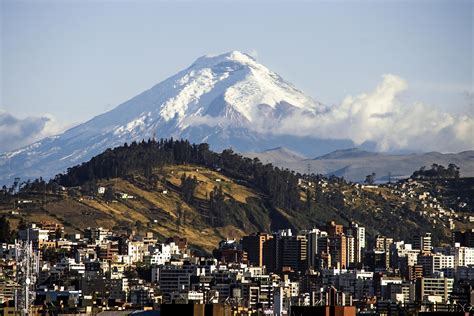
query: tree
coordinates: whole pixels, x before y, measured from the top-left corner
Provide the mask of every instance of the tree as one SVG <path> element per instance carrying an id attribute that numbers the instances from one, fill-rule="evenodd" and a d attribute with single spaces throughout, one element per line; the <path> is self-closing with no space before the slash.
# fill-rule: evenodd
<path id="1" fill-rule="evenodd" d="M 146 181 L 151 182 L 153 174 L 153 170 L 151 166 L 151 164 L 147 164 L 144 168 L 144 177 L 148 180 Z"/>
<path id="2" fill-rule="evenodd" d="M 18 226 L 18 230 L 22 230 L 27 229 L 28 225 L 24 219 L 22 218 L 21 218 L 19 223 Z"/>
<path id="3" fill-rule="evenodd" d="M 460 176 L 460 168 L 456 165 L 452 163 L 449 163 L 447 171 L 448 171 L 448 175 L 451 179 L 452 178 L 458 179 Z"/>
<path id="4" fill-rule="evenodd" d="M 306 206 L 307 210 L 311 210 L 312 206 L 312 203 L 313 195 L 309 188 L 307 188 L 306 191 Z"/>
<path id="5" fill-rule="evenodd" d="M 425 168 L 427 167 L 422 167 L 416 171 L 412 174 L 411 178 L 416 179 L 425 179 L 429 180 L 438 179 L 455 179 L 459 178 L 460 174 L 460 168 L 454 164 L 450 163 L 447 168 L 441 165 L 434 163 L 429 170 Z"/>
<path id="6" fill-rule="evenodd" d="M 4 242 L 8 243 L 13 241 L 13 237 L 11 231 L 9 222 L 4 214 L 0 219 L 0 242 Z"/>
<path id="7" fill-rule="evenodd" d="M 376 175 L 376 173 L 372 173 L 372 174 L 366 176 L 364 183 L 365 181 L 365 183 L 370 185 L 374 184 Z"/>
<path id="8" fill-rule="evenodd" d="M 181 176 L 181 191 L 183 199 L 188 204 L 193 202 L 194 194 L 194 192 L 197 186 L 198 182 L 196 177 L 190 177 L 192 176 L 186 177 L 186 173 Z"/>
<path id="9" fill-rule="evenodd" d="M 104 199 L 108 201 L 112 201 L 114 199 L 115 195 L 115 189 L 114 191 L 113 187 L 107 187 L 104 193 Z"/>

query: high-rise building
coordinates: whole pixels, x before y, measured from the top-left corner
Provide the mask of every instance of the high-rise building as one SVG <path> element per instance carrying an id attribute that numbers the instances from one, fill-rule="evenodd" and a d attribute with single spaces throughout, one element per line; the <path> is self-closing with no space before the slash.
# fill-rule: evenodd
<path id="1" fill-rule="evenodd" d="M 385 250 L 381 249 L 372 249 L 372 250 L 368 252 L 366 258 L 365 257 L 366 265 L 369 266 L 370 270 L 376 272 L 381 272 L 386 270 L 386 254 Z"/>
<path id="2" fill-rule="evenodd" d="M 330 266 L 336 268 L 347 268 L 347 239 L 344 233 L 344 229 L 343 225 L 337 224 L 333 221 L 327 223 L 326 230 L 328 234 L 327 241 L 327 246 L 328 252 L 330 259 Z"/>
<path id="3" fill-rule="evenodd" d="M 307 248 L 308 268 L 314 268 L 320 264 L 317 262 L 318 256 L 321 253 L 320 250 L 327 253 L 327 241 L 324 245 L 321 238 L 327 236 L 327 232 L 319 230 L 315 228 L 306 232 L 307 244 Z M 319 247 L 320 245 L 321 243 L 321 247 Z M 326 240 L 328 239 L 323 239 Z"/>
<path id="4" fill-rule="evenodd" d="M 423 276 L 423 266 L 418 264 L 416 264 L 412 266 L 409 266 L 408 273 L 408 280 L 413 281 L 415 281 L 422 278 Z"/>
<path id="5" fill-rule="evenodd" d="M 325 234 L 321 234 L 321 235 L 318 239 L 317 244 L 318 242 L 318 252 L 317 250 L 318 255 L 324 254 L 328 254 L 329 253 L 329 249 L 328 236 L 326 232 Z"/>
<path id="6" fill-rule="evenodd" d="M 435 271 L 440 271 L 447 268 L 454 268 L 454 255 L 447 255 L 436 253 L 438 254 L 419 255 L 417 260 L 418 264 L 423 265 L 423 276 L 433 276 Z"/>
<path id="7" fill-rule="evenodd" d="M 346 237 L 342 232 L 341 234 L 333 235 L 328 237 L 328 244 L 331 266 L 332 267 L 341 269 L 347 267 L 347 248 L 346 250 L 347 244 Z"/>
<path id="8" fill-rule="evenodd" d="M 354 262 L 359 263 L 363 262 L 363 257 L 366 247 L 365 227 L 361 226 L 355 222 L 351 222 L 350 226 L 346 229 L 346 235 L 350 235 L 354 237 L 355 239 L 355 255 Z"/>
<path id="9" fill-rule="evenodd" d="M 181 266 L 168 266 L 154 267 L 152 273 L 157 276 L 158 281 L 160 285 L 160 289 L 163 294 L 163 298 L 165 302 L 171 302 L 172 293 L 177 292 L 186 291 L 190 289 L 190 278 L 192 275 L 196 275 L 196 268 L 194 265 L 186 264 Z"/>
<path id="10" fill-rule="evenodd" d="M 241 241 L 242 246 L 243 250 L 247 252 L 248 256 L 248 262 L 255 266 L 263 266 L 263 253 L 264 243 L 268 240 L 273 238 L 273 236 L 269 234 L 263 233 L 256 233 L 251 235 L 243 237 Z"/>
<path id="11" fill-rule="evenodd" d="M 277 267 L 276 248 L 276 240 L 275 238 L 271 238 L 264 242 L 263 247 L 263 265 L 266 267 L 267 271 L 273 272 L 276 271 Z"/>
<path id="12" fill-rule="evenodd" d="M 417 249 L 421 252 L 425 252 L 430 253 L 432 248 L 431 239 L 431 233 L 426 233 L 423 235 L 416 235 L 413 237 L 412 246 L 413 244 L 413 249 Z"/>
<path id="13" fill-rule="evenodd" d="M 296 236 L 284 236 L 276 239 L 277 246 L 278 248 L 277 267 L 278 270 L 287 269 L 289 268 L 296 271 L 305 271 L 307 264 L 307 241 L 306 236 L 302 235 Z"/>
<path id="14" fill-rule="evenodd" d="M 349 266 L 354 263 L 356 262 L 356 244 L 355 239 L 352 235 L 348 235 L 347 237 L 346 235 L 346 241 L 347 245 L 346 246 L 346 250 L 347 254 L 346 255 L 347 261 L 347 265 Z"/>
<path id="15" fill-rule="evenodd" d="M 378 235 L 376 237 L 376 242 L 375 249 L 379 250 L 383 250 L 385 253 L 385 266 L 387 270 L 390 269 L 390 250 L 391 246 L 393 243 L 393 238 L 389 238 L 384 236 Z"/>
<path id="16" fill-rule="evenodd" d="M 299 270 L 302 271 L 306 271 L 307 269 L 307 243 L 308 245 L 307 239 L 305 235 L 299 235 L 296 237 L 299 242 L 300 249 L 299 256 Z"/>

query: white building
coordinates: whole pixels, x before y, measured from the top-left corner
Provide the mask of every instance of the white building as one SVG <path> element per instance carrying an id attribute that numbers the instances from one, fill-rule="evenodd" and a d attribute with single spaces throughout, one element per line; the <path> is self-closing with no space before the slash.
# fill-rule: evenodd
<path id="1" fill-rule="evenodd" d="M 435 271 L 440 271 L 447 268 L 454 268 L 455 264 L 453 255 L 447 255 L 436 253 L 437 254 L 423 255 L 418 257 L 418 264 L 423 265 L 423 270 L 425 275 L 433 275 Z"/>
<path id="2" fill-rule="evenodd" d="M 31 241 L 36 241 L 34 242 L 43 241 L 47 241 L 49 238 L 48 233 L 49 235 L 49 230 L 38 228 L 35 223 L 30 225 L 32 226 L 26 229 L 18 231 L 18 236 L 20 240 L 25 240 L 29 239 Z"/>
<path id="3" fill-rule="evenodd" d="M 474 265 L 474 248 L 470 247 L 459 247 L 459 243 L 455 245 L 457 246 L 450 249 L 450 255 L 451 253 L 454 257 L 454 265 L 455 267 L 464 266 Z"/>
<path id="4" fill-rule="evenodd" d="M 346 257 L 347 263 L 348 265 L 352 263 L 356 262 L 356 255 L 357 251 L 356 246 L 356 242 L 354 236 L 349 235 L 347 236 L 346 237 Z"/>
<path id="5" fill-rule="evenodd" d="M 147 249 L 142 241 L 128 241 L 127 248 L 128 246 L 128 255 L 132 264 L 135 263 L 143 261 L 144 256 Z"/>
<path id="6" fill-rule="evenodd" d="M 173 242 L 169 244 L 159 244 L 155 247 L 150 247 L 150 254 L 146 256 L 144 260 L 146 264 L 157 265 L 161 265 L 165 264 L 170 261 L 173 256 L 176 256 L 181 254 L 179 247 Z"/>

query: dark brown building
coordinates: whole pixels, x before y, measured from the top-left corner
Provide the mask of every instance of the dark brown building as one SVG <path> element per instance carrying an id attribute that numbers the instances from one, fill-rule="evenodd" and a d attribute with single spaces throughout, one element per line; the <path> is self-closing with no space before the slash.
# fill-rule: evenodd
<path id="1" fill-rule="evenodd" d="M 474 247 L 474 229 L 470 229 L 472 230 L 462 231 L 454 231 L 452 235 L 452 237 L 453 245 L 458 242 L 461 246 L 468 247 Z"/>
<path id="2" fill-rule="evenodd" d="M 264 265 L 263 261 L 264 243 L 269 240 L 273 238 L 273 236 L 269 234 L 263 233 L 256 233 L 251 235 L 243 237 L 241 241 L 242 246 L 243 250 L 247 252 L 248 260 L 249 263 L 255 266 L 262 266 Z"/>
<path id="3" fill-rule="evenodd" d="M 356 316 L 356 306 L 291 306 L 289 315 L 292 316 L 351 316 Z"/>

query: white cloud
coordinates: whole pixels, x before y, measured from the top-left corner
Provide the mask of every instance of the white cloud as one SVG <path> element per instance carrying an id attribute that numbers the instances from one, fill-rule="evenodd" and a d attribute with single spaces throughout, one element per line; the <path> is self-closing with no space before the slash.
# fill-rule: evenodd
<path id="1" fill-rule="evenodd" d="M 408 87 L 407 81 L 395 75 L 387 74 L 382 77 L 382 81 L 372 92 L 346 97 L 340 104 L 328 107 L 320 113 L 314 113 L 293 109 L 281 118 L 270 118 L 264 113 L 256 113 L 248 127 L 256 132 L 284 135 L 307 136 L 326 139 L 351 139 L 357 146 L 366 142 L 372 142 L 376 144 L 378 150 L 385 151 L 405 149 L 412 150 L 451 152 L 474 149 L 474 120 L 470 111 L 460 115 L 446 113 L 421 102 L 407 103 L 401 102 L 399 97 Z M 223 123 L 218 119 L 210 119 L 206 117 L 189 122 L 193 125 L 205 124 L 212 126 Z"/>
<path id="2" fill-rule="evenodd" d="M 45 137 L 46 137 L 58 134 L 64 131 L 68 126 L 60 123 L 55 120 L 54 117 L 48 114 L 38 117 L 34 117 L 18 118 L 5 111 L 0 109 L 0 152 L 3 152 L 19 148 L 23 146 L 28 145 Z"/>
<path id="3" fill-rule="evenodd" d="M 312 116 L 310 118 L 298 117 L 298 127 L 297 134 L 307 131 L 305 136 L 316 135 L 323 138 L 350 139 L 358 145 L 368 141 L 376 143 L 379 150 L 384 151 L 397 149 L 436 150 L 446 152 L 474 149 L 474 122 L 472 117 L 468 114 L 460 116 L 442 112 L 421 102 L 417 102 L 410 104 L 401 103 L 398 96 L 409 87 L 407 82 L 398 76 L 388 74 L 383 76 L 382 82 L 371 93 L 365 93 L 355 96 L 347 96 L 342 103 L 331 108 L 324 114 Z M 295 124 L 295 117 L 289 117 L 283 120 L 281 132 L 294 134 Z"/>
<path id="4" fill-rule="evenodd" d="M 388 74 L 383 76 L 382 82 L 371 93 L 365 93 L 355 96 L 347 96 L 340 104 L 330 108 L 325 114 L 308 117 L 288 117 L 283 120 L 280 133 L 313 135 L 324 138 L 351 139 L 358 145 L 368 141 L 376 143 L 379 150 L 384 151 L 396 149 L 436 150 L 446 152 L 474 149 L 474 119 L 468 114 L 460 116 L 442 112 L 421 102 L 406 104 L 400 102 L 398 96 L 409 87 L 407 82 L 398 76 Z M 299 122 L 295 131 L 295 119 Z"/>

